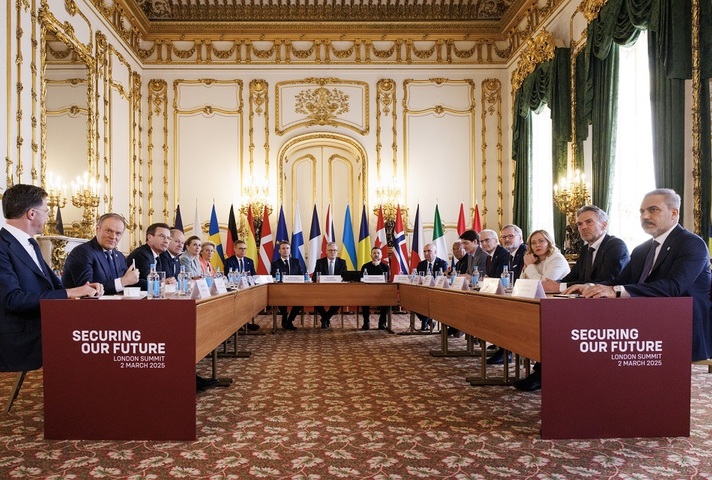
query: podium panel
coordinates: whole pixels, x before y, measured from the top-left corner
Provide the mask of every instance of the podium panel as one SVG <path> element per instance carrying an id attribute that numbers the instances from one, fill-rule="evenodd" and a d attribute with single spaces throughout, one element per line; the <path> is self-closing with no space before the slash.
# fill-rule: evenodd
<path id="1" fill-rule="evenodd" d="M 546 439 L 690 436 L 690 410 L 692 298 L 631 298 L 627 299 L 541 299 L 542 416 L 541 436 Z"/>
<path id="2" fill-rule="evenodd" d="M 196 302 L 189 300 L 132 300 L 119 299 L 47 300 L 41 302 L 44 376 L 44 430 L 46 439 L 124 440 L 192 440 L 196 439 L 195 384 Z"/>

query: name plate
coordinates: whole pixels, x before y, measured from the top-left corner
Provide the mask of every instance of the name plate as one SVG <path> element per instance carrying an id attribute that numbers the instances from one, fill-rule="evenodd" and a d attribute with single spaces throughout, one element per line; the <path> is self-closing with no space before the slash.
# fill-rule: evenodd
<path id="1" fill-rule="evenodd" d="M 211 294 L 223 294 L 227 293 L 227 290 L 224 277 L 217 277 L 213 279 L 212 285 L 210 289 Z"/>
<path id="2" fill-rule="evenodd" d="M 384 275 L 363 275 L 362 280 L 362 282 L 367 283 L 386 283 L 386 279 Z"/>
<path id="3" fill-rule="evenodd" d="M 395 283 L 399 283 L 410 284 L 411 282 L 411 278 L 409 275 L 405 274 L 398 274 L 394 276 L 393 282 Z"/>
<path id="4" fill-rule="evenodd" d="M 257 275 L 253 277 L 255 285 L 260 285 L 265 284 L 274 283 L 274 278 L 270 275 Z"/>
<path id="5" fill-rule="evenodd" d="M 192 291 L 191 296 L 192 299 L 202 299 L 211 297 L 210 289 L 205 278 L 200 278 L 195 280 L 195 285 Z"/>
<path id="6" fill-rule="evenodd" d="M 244 289 L 249 288 L 250 284 L 249 283 L 249 277 L 245 276 L 242 276 L 238 282 L 237 287 L 239 289 Z"/>
<path id="7" fill-rule="evenodd" d="M 423 277 L 422 276 L 422 280 L 421 285 L 428 286 L 433 286 L 435 283 L 435 278 L 431 275 L 427 275 Z"/>
<path id="8" fill-rule="evenodd" d="M 317 281 L 317 283 L 340 283 L 344 280 L 343 279 L 340 275 L 319 275 Z"/>
<path id="9" fill-rule="evenodd" d="M 443 275 L 436 278 L 434 287 L 439 288 L 448 288 L 449 286 L 449 278 Z"/>
<path id="10" fill-rule="evenodd" d="M 518 279 L 515 283 L 514 287 L 512 291 L 512 296 L 530 298 L 545 298 L 545 293 L 540 280 L 534 279 Z"/>
<path id="11" fill-rule="evenodd" d="M 302 275 L 283 275 L 282 278 L 282 283 L 304 283 L 304 276 Z"/>
<path id="12" fill-rule="evenodd" d="M 453 283 L 450 287 L 455 290 L 460 290 L 467 291 L 469 290 L 466 277 L 456 277 Z"/>
<path id="13" fill-rule="evenodd" d="M 504 289 L 499 278 L 486 278 L 482 280 L 482 285 L 480 289 L 480 293 L 500 294 L 504 294 Z"/>

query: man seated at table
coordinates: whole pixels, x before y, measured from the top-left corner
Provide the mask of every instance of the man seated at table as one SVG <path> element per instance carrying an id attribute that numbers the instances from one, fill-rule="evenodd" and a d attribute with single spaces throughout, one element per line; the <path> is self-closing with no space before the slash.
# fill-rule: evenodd
<path id="1" fill-rule="evenodd" d="M 170 228 L 170 240 L 167 250 L 162 254 L 161 261 L 165 268 L 167 281 L 170 278 L 177 280 L 178 273 L 180 272 L 180 256 L 184 250 L 185 239 L 184 234 L 179 228 Z"/>
<path id="2" fill-rule="evenodd" d="M 510 256 L 508 251 L 500 245 L 497 234 L 494 230 L 488 229 L 484 229 L 479 233 L 480 245 L 487 255 L 485 274 L 491 278 L 497 278 L 501 276 L 505 266 L 509 267 L 509 260 Z"/>
<path id="3" fill-rule="evenodd" d="M 541 281 L 546 292 L 557 292 L 566 290 L 567 286 L 592 282 L 601 282 L 611 280 L 618 276 L 629 260 L 628 248 L 622 240 L 607 233 L 608 218 L 606 212 L 595 206 L 588 205 L 580 208 L 577 212 L 576 222 L 579 234 L 585 243 L 571 272 L 564 277 L 558 282 L 548 279 Z M 514 383 L 514 387 L 523 391 L 533 391 L 541 388 L 541 372 L 542 364 L 538 362 L 534 364 L 533 371 L 529 376 Z"/>
<path id="4" fill-rule="evenodd" d="M 524 256 L 526 252 L 526 244 L 523 239 L 523 234 L 521 228 L 516 225 L 510 224 L 503 227 L 500 234 L 502 245 L 510 254 L 509 263 L 509 270 L 513 275 L 513 279 L 515 282 L 519 278 L 524 267 Z"/>
<path id="5" fill-rule="evenodd" d="M 42 256 L 37 242 L 33 236 L 41 233 L 48 218 L 47 193 L 40 187 L 24 184 L 16 184 L 5 191 L 2 200 L 2 210 L 7 223 L 0 230 L 0 372 L 18 372 L 36 370 L 42 366 L 42 354 L 40 304 L 41 299 L 60 299 L 102 296 L 103 284 L 87 282 L 77 287 L 66 289 Z"/>
<path id="6" fill-rule="evenodd" d="M 335 242 L 329 242 L 326 247 L 326 257 L 317 259 L 314 270 L 313 281 L 316 282 L 319 275 L 338 275 L 347 270 L 346 261 L 337 256 L 338 252 L 338 244 Z M 330 320 L 339 310 L 340 306 L 331 306 L 327 309 L 323 306 L 315 306 L 315 311 L 320 315 L 321 321 L 321 328 L 331 328 Z"/>
<path id="7" fill-rule="evenodd" d="M 466 273 L 467 266 L 465 262 L 461 262 L 462 258 L 464 258 L 466 254 L 462 245 L 462 241 L 458 239 L 453 243 L 452 248 L 452 252 L 453 258 L 449 273 L 454 269 L 457 274 Z"/>
<path id="8" fill-rule="evenodd" d="M 569 287 L 565 293 L 581 293 L 585 298 L 672 297 L 693 297 L 692 337 L 692 361 L 706 360 L 712 357 L 712 328 L 710 320 L 710 282 L 711 278 L 709 250 L 704 240 L 678 224 L 681 204 L 680 196 L 672 189 L 656 189 L 646 194 L 640 206 L 640 218 L 642 229 L 653 237 L 633 250 L 630 261 L 616 278 L 597 284 L 580 284 Z"/>
<path id="9" fill-rule="evenodd" d="M 137 284 L 139 277 L 139 271 L 131 265 L 127 266 L 126 258 L 120 251 L 116 250 L 126 227 L 125 219 L 118 213 L 107 213 L 98 218 L 96 229 L 96 235 L 91 240 L 73 248 L 66 259 L 62 275 L 62 281 L 65 287 L 72 288 L 91 282 L 101 283 L 104 287 L 104 292 L 110 295 L 121 293 L 125 287 Z"/>
<path id="10" fill-rule="evenodd" d="M 390 272 L 390 269 L 388 264 L 382 262 L 382 252 L 380 247 L 373 247 L 371 250 L 371 257 L 372 261 L 364 264 L 361 268 L 361 272 L 365 275 L 384 275 L 389 276 Z M 387 316 L 389 308 L 388 306 L 379 306 L 379 317 L 378 330 L 385 330 L 387 327 Z M 370 306 L 363 306 L 362 309 L 363 318 L 364 322 L 362 326 L 362 330 L 370 330 Z"/>
<path id="11" fill-rule="evenodd" d="M 466 267 L 465 273 L 463 274 L 470 282 L 475 266 L 478 269 L 480 276 L 484 276 L 486 270 L 487 254 L 480 246 L 478 233 L 473 230 L 467 230 L 459 236 L 466 254 L 461 261 L 465 263 Z"/>
<path id="12" fill-rule="evenodd" d="M 171 236 L 170 231 L 170 227 L 164 223 L 154 223 L 149 226 L 146 231 L 146 243 L 133 250 L 128 256 L 127 261 L 129 265 L 135 262 L 135 267 L 139 272 L 139 284 L 142 290 L 147 290 L 147 277 L 150 271 L 150 267 L 153 263 L 158 271 L 166 272 L 166 267 L 163 265 L 165 256 L 161 256 L 168 248 Z M 172 282 L 177 281 L 173 277 Z M 171 282 L 167 278 L 166 282 Z"/>
<path id="13" fill-rule="evenodd" d="M 297 259 L 290 257 L 291 247 L 290 243 L 286 241 L 282 241 L 279 245 L 280 258 L 271 262 L 271 274 L 274 278 L 278 271 L 283 278 L 286 275 L 304 275 L 304 271 L 300 263 Z M 294 320 L 304 307 L 300 306 L 292 306 L 287 317 L 287 306 L 279 306 L 278 308 L 282 316 L 281 327 L 286 330 L 296 330 L 297 328 L 293 323 Z"/>
<path id="14" fill-rule="evenodd" d="M 425 245 L 423 251 L 425 259 L 417 264 L 416 269 L 418 273 L 422 273 L 426 275 L 431 275 L 435 276 L 440 271 L 445 272 L 447 269 L 447 261 L 437 257 L 437 248 L 435 244 L 430 243 Z M 432 323 L 432 319 L 422 314 L 416 313 L 421 322 L 421 331 L 425 331 L 430 330 Z"/>
<path id="15" fill-rule="evenodd" d="M 225 271 L 229 272 L 231 268 L 234 272 L 243 273 L 251 277 L 257 274 L 256 273 L 253 260 L 246 256 L 247 246 L 244 240 L 238 239 L 234 243 L 234 250 L 235 254 L 226 259 L 225 264 Z M 259 325 L 252 323 L 246 323 L 245 325 L 246 329 L 254 331 L 259 330 Z"/>

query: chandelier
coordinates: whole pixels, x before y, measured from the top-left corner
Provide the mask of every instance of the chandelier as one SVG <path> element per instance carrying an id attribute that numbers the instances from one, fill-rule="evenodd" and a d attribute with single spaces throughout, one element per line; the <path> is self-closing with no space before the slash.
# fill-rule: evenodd
<path id="1" fill-rule="evenodd" d="M 562 178 L 559 183 L 554 185 L 554 202 L 561 212 L 565 214 L 567 223 L 566 228 L 566 238 L 564 244 L 565 253 L 571 258 L 575 258 L 578 254 L 580 249 L 580 236 L 576 224 L 576 213 L 578 209 L 585 205 L 590 204 L 591 200 L 590 191 L 589 187 L 585 180 L 585 175 L 578 170 L 572 174 L 570 171 L 566 178 Z"/>

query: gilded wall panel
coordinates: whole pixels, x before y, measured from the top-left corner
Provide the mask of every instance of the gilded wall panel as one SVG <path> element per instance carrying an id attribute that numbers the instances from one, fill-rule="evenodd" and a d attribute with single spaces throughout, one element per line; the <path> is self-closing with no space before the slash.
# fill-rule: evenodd
<path id="1" fill-rule="evenodd" d="M 499 231 L 503 225 L 504 206 L 503 201 L 504 178 L 503 137 L 503 126 L 502 85 L 499 79 L 491 78 L 482 81 L 481 88 L 481 170 L 481 189 L 480 196 L 475 198 L 481 203 L 481 214 L 483 222 L 483 226 Z M 495 212 L 490 212 L 489 208 L 495 208 Z M 507 205 L 508 210 L 512 205 Z M 496 225 L 494 221 L 496 217 Z"/>
<path id="2" fill-rule="evenodd" d="M 275 87 L 276 117 L 276 134 L 282 135 L 297 128 L 322 127 L 346 128 L 364 136 L 369 132 L 369 84 L 365 82 L 345 80 L 334 78 L 307 78 L 303 80 L 278 82 Z"/>

